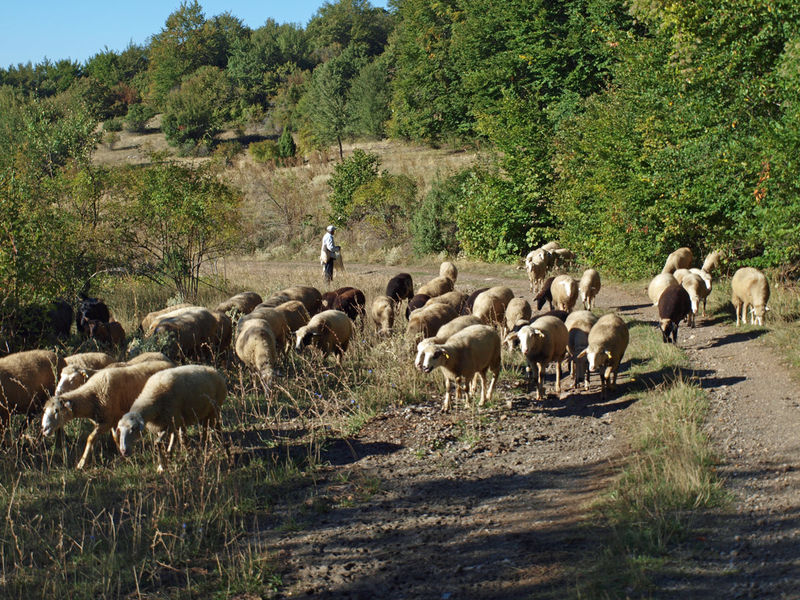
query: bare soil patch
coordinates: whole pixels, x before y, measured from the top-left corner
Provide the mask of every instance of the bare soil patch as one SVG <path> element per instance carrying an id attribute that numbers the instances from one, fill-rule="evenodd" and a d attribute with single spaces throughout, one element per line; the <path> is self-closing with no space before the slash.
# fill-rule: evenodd
<path id="1" fill-rule="evenodd" d="M 449 414 L 440 413 L 441 397 L 422 397 L 412 405 L 391 407 L 363 427 L 356 437 L 329 442 L 322 457 L 329 465 L 319 471 L 312 487 L 299 490 L 286 513 L 276 515 L 284 526 L 258 534 L 275 550 L 285 583 L 279 597 L 420 599 L 493 598 L 561 598 L 575 595 L 579 561 L 602 550 L 596 524 L 586 522 L 587 506 L 604 488 L 625 445 L 630 401 L 600 400 L 597 378 L 588 392 L 552 394 L 541 404 L 525 393 L 522 372 L 501 378 L 497 408 L 511 400 L 512 409 L 494 408 L 481 412 L 457 407 Z M 696 329 L 681 328 L 679 344 L 689 352 L 692 369 L 684 374 L 696 378 L 712 397 L 713 412 L 707 429 L 722 457 L 720 469 L 732 498 L 728 508 L 697 514 L 697 534 L 677 549 L 658 570 L 652 597 L 733 598 L 799 598 L 800 502 L 798 470 L 800 403 L 788 370 L 758 339 L 758 329 L 735 329 L 720 319 L 701 318 Z M 598 307 L 617 310 L 628 319 L 655 324 L 656 312 L 646 299 L 607 285 L 599 292 Z M 527 297 L 527 280 L 461 272 L 459 288 L 504 284 Z M 395 268 L 349 265 L 352 272 L 396 272 Z M 621 371 L 620 388 L 629 385 L 627 359 Z"/>

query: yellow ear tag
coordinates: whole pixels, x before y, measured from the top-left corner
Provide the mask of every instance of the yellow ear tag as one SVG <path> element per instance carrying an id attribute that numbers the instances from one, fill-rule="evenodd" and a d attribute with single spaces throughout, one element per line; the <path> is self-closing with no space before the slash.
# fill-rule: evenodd
<path id="1" fill-rule="evenodd" d="M 450 358 L 449 354 L 446 352 L 444 352 L 444 356 L 446 360 L 449 360 Z"/>
<path id="2" fill-rule="evenodd" d="M 612 353 L 609 351 L 605 351 L 605 355 L 610 359 L 612 359 Z"/>

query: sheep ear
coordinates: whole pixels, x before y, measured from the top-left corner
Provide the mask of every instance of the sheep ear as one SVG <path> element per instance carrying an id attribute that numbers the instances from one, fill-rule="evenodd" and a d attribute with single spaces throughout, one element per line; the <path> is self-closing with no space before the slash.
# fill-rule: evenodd
<path id="1" fill-rule="evenodd" d="M 612 359 L 612 354 L 609 350 L 605 351 L 605 356 L 606 354 L 607 358 Z"/>
<path id="2" fill-rule="evenodd" d="M 73 407 L 72 402 L 69 400 L 62 402 L 62 404 L 63 408 L 67 408 L 66 409 L 71 411 Z"/>
<path id="3" fill-rule="evenodd" d="M 579 358 L 578 359 L 586 357 L 587 353 L 587 349 L 585 349 L 581 351 L 575 358 Z"/>
<path id="4" fill-rule="evenodd" d="M 541 330 L 537 329 L 534 330 L 535 335 L 541 338 L 544 338 L 545 336 L 545 335 Z"/>

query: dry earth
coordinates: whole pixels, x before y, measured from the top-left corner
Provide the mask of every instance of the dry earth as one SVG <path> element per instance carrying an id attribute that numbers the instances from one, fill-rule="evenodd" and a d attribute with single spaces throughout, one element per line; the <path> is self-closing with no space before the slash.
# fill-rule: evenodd
<path id="1" fill-rule="evenodd" d="M 322 458 L 328 463 L 311 489 L 300 490 L 305 503 L 277 517 L 289 526 L 259 533 L 275 551 L 284 581 L 279 597 L 417 599 L 481 599 L 562 598 L 574 595 L 580 570 L 572 567 L 601 550 L 596 528 L 585 521 L 586 506 L 604 487 L 625 444 L 630 401 L 601 401 L 597 385 L 587 392 L 552 394 L 541 404 L 526 395 L 521 376 L 501 381 L 499 407 L 479 414 L 462 408 L 441 415 L 439 398 L 421 398 L 417 405 L 392 407 L 368 423 L 355 438 L 330 442 Z M 697 377 L 713 401 L 708 430 L 722 458 L 719 470 L 732 497 L 729 506 L 697 515 L 696 534 L 670 556 L 656 574 L 656 588 L 646 595 L 659 598 L 800 598 L 800 504 L 798 462 L 800 451 L 800 397 L 786 367 L 759 339 L 759 330 L 737 330 L 725 322 L 701 318 L 698 329 L 681 328 L 679 342 L 691 358 L 690 376 Z M 655 309 L 641 297 L 606 286 L 597 298 L 599 308 L 617 310 L 636 327 L 655 322 Z M 504 284 L 527 297 L 527 281 L 460 273 L 459 286 L 470 287 Z M 620 388 L 625 391 L 630 360 L 623 363 Z M 512 409 L 502 407 L 511 399 Z"/>

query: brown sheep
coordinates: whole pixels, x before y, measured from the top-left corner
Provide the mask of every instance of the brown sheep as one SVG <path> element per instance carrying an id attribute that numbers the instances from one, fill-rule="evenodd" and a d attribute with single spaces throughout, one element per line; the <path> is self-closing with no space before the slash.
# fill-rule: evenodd
<path id="1" fill-rule="evenodd" d="M 435 278 L 424 285 L 417 290 L 417 294 L 423 294 L 434 297 L 453 291 L 454 287 L 454 283 L 452 279 L 440 275 L 439 277 Z"/>
<path id="2" fill-rule="evenodd" d="M 414 297 L 413 281 L 412 276 L 407 273 L 401 273 L 391 278 L 387 285 L 385 295 L 389 297 L 398 304 L 404 299 L 410 300 Z"/>
<path id="3" fill-rule="evenodd" d="M 303 326 L 295 332 L 295 349 L 300 352 L 306 347 L 312 345 L 322 351 L 324 360 L 332 351 L 337 357 L 337 361 L 341 363 L 343 353 L 347 350 L 354 331 L 354 325 L 352 321 L 345 313 L 335 310 L 327 310 L 313 316 L 307 325 Z"/>
<path id="4" fill-rule="evenodd" d="M 410 316 L 406 333 L 406 338 L 415 346 L 420 341 L 425 338 L 434 336 L 442 325 L 454 319 L 458 316 L 451 306 L 439 303 L 434 303 L 413 312 Z"/>
<path id="5" fill-rule="evenodd" d="M 257 293 L 253 291 L 246 291 L 235 295 L 220 303 L 215 310 L 226 313 L 235 309 L 242 314 L 249 314 L 258 305 L 263 302 L 262 297 Z"/>
<path id="6" fill-rule="evenodd" d="M 391 335 L 392 329 L 394 325 L 395 315 L 395 302 L 388 296 L 377 296 L 372 303 L 370 311 L 370 315 L 374 323 L 379 334 L 383 336 Z"/>
<path id="7" fill-rule="evenodd" d="M 95 340 L 99 344 L 114 347 L 118 347 L 124 344 L 126 334 L 121 324 L 115 321 L 105 322 L 97 320 L 89 319 L 84 321 L 84 332 L 87 338 Z"/>
<path id="8" fill-rule="evenodd" d="M 65 360 L 49 350 L 31 350 L 11 354 L 0 358 L 0 432 L 4 429 L 12 414 L 17 413 L 28 415 L 36 410 L 46 398 L 54 393 L 58 373 L 66 366 Z"/>
<path id="9" fill-rule="evenodd" d="M 658 309 L 663 341 L 668 343 L 672 337 L 673 343 L 677 344 L 677 339 L 679 324 L 684 318 L 688 318 L 691 326 L 692 304 L 689 292 L 685 288 L 676 286 L 671 286 L 660 296 L 658 304 Z"/>
<path id="10" fill-rule="evenodd" d="M 693 254 L 690 248 L 686 247 L 683 247 L 671 253 L 668 257 L 662 270 L 662 273 L 672 273 L 676 270 L 682 268 L 689 269 L 693 261 Z"/>
<path id="11" fill-rule="evenodd" d="M 170 434 L 166 454 L 172 450 L 176 435 L 189 425 L 200 424 L 207 427 L 218 425 L 221 407 L 226 399 L 227 391 L 225 379 L 215 368 L 199 365 L 186 365 L 165 370 L 152 376 L 126 414 L 118 422 L 115 431 L 121 454 L 126 457 L 130 455 L 134 444 L 145 428 L 157 436 L 159 451 L 158 472 L 163 472 L 165 461 L 163 446 L 164 436 Z"/>
<path id="12" fill-rule="evenodd" d="M 412 312 L 421 308 L 425 306 L 426 304 L 431 298 L 428 294 L 417 294 L 410 299 L 406 308 L 406 319 L 410 321 L 410 316 Z"/>

